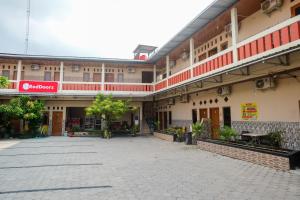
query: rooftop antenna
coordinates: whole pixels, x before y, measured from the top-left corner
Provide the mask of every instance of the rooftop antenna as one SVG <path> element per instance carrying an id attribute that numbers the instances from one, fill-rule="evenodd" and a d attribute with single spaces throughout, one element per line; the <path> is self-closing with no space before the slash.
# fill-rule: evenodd
<path id="1" fill-rule="evenodd" d="M 27 0 L 27 14 L 26 25 L 26 29 L 25 44 L 25 48 L 24 53 L 27 54 L 28 52 L 29 35 L 29 28 L 30 24 L 29 26 L 30 20 L 30 0 Z"/>

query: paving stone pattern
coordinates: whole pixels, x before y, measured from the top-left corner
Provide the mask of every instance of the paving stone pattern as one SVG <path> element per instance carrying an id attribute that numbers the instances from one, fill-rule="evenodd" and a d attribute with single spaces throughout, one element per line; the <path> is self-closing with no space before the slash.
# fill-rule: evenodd
<path id="1" fill-rule="evenodd" d="M 51 137 L 51 138 L 14 141 L 0 141 L 0 200 L 57 200 L 61 199 L 70 200 L 120 199 L 141 200 L 197 199 L 212 200 L 226 199 L 281 200 L 300 200 L 300 174 L 293 172 L 283 172 L 199 150 L 195 147 L 164 141 L 153 137 L 115 138 L 108 140 L 96 138 L 79 138 Z"/>

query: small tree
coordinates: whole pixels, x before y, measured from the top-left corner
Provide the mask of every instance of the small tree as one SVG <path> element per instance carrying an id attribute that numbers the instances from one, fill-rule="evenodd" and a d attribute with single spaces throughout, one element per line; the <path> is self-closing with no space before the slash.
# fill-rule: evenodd
<path id="1" fill-rule="evenodd" d="M 3 88 L 4 88 L 8 87 L 9 83 L 8 79 L 6 77 L 0 76 L 0 89 Z"/>
<path id="2" fill-rule="evenodd" d="M 42 117 L 43 116 L 44 104 L 42 101 L 38 100 L 32 100 L 31 97 L 27 96 L 21 96 L 13 99 L 7 104 L 0 105 L 0 112 L 7 127 L 9 124 L 10 120 L 15 119 L 24 120 L 25 128 L 26 131 L 31 130 L 41 123 Z"/>
<path id="3" fill-rule="evenodd" d="M 105 130 L 111 133 L 111 129 L 112 121 L 120 119 L 124 114 L 130 110 L 129 105 L 129 101 L 119 100 L 114 99 L 111 95 L 107 96 L 105 96 L 102 94 L 98 94 L 92 105 L 86 108 L 86 114 L 89 116 L 96 116 L 100 118 L 106 122 L 104 129 Z M 109 134 L 105 134 L 109 137 L 111 135 Z"/>

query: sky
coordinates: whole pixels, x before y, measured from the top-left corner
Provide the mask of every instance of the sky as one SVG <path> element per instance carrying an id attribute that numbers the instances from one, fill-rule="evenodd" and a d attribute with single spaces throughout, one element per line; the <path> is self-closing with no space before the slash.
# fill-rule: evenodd
<path id="1" fill-rule="evenodd" d="M 31 0 L 30 27 L 29 43 L 28 54 L 43 55 L 117 58 L 133 58 L 132 52 L 138 44 L 143 44 L 161 47 L 210 4 L 214 0 L 182 0 L 178 1 L 170 0 L 152 0 L 148 1 L 140 0 Z M 0 53 L 16 53 L 20 54 L 24 53 L 25 45 L 26 21 L 26 16 L 27 0 L 0 0 Z"/>

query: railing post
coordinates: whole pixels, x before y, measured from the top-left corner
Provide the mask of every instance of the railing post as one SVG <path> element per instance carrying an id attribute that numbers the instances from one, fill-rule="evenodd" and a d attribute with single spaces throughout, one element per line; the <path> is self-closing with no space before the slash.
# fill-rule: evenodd
<path id="1" fill-rule="evenodd" d="M 191 67 L 194 63 L 194 39 L 192 38 L 190 38 L 190 65 Z M 192 67 L 191 69 L 191 77 L 193 77 L 194 76 Z"/>
<path id="2" fill-rule="evenodd" d="M 102 63 L 101 78 L 101 83 L 102 91 L 106 90 L 105 89 L 104 87 L 105 85 L 105 65 L 106 64 Z"/>
<path id="3" fill-rule="evenodd" d="M 16 86 L 16 90 L 20 89 L 19 88 L 19 84 L 21 79 L 22 66 L 22 62 L 23 61 L 19 60 L 17 66 L 17 81 L 16 79 L 17 83 Z"/>
<path id="4" fill-rule="evenodd" d="M 63 89 L 63 83 L 64 79 L 63 81 L 64 77 L 64 63 L 62 62 L 60 62 L 60 77 L 59 82 L 60 80 L 59 85 L 59 90 L 62 91 Z"/>
<path id="5" fill-rule="evenodd" d="M 233 55 L 233 63 L 237 63 L 238 61 L 238 53 L 237 49 L 238 37 L 238 19 L 237 8 L 232 8 L 231 11 L 231 25 L 232 39 Z"/>

